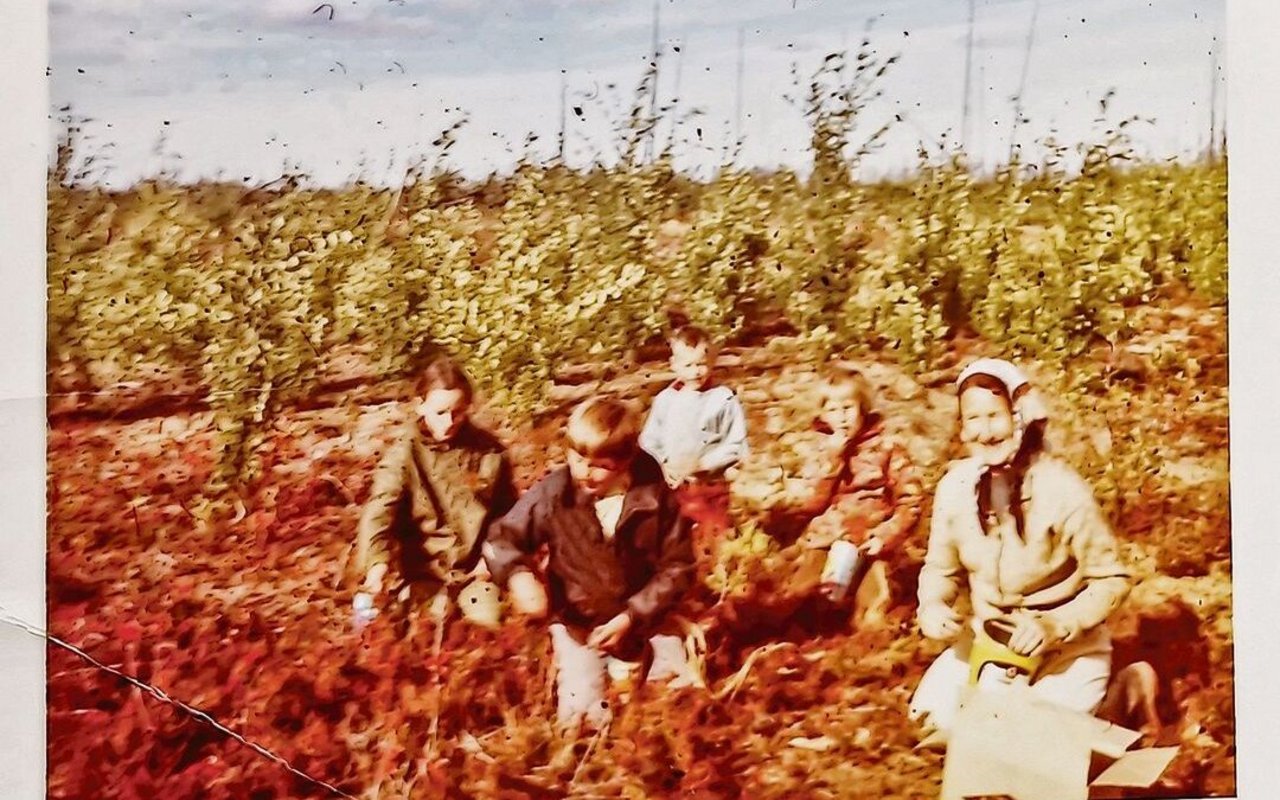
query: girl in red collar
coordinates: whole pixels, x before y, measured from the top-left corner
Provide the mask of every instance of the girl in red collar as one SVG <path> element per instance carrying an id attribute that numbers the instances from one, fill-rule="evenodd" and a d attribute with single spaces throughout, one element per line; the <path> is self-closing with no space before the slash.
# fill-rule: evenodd
<path id="1" fill-rule="evenodd" d="M 862 581 L 883 588 L 887 586 L 885 562 L 893 556 L 918 524 L 923 498 L 923 485 L 905 450 L 885 435 L 883 420 L 874 409 L 872 389 L 860 373 L 840 369 L 832 372 L 823 392 L 823 407 L 814 425 L 831 436 L 831 447 L 825 451 L 832 462 L 828 473 L 819 479 L 810 500 L 797 510 L 809 518 L 798 543 L 805 548 L 827 552 L 820 591 L 830 599 L 838 599 L 848 587 L 840 579 L 838 564 L 842 551 L 854 546 L 862 560 L 871 559 Z M 859 610 L 881 613 L 883 608 Z"/>
<path id="2" fill-rule="evenodd" d="M 824 443 L 807 456 L 806 472 L 818 474 L 801 501 L 771 515 L 765 527 L 776 539 L 792 542 L 777 558 L 787 565 L 788 575 L 762 575 L 755 591 L 740 604 L 730 601 L 722 613 L 724 621 L 737 630 L 749 626 L 759 637 L 781 632 L 793 624 L 815 624 L 824 629 L 837 621 L 830 608 L 852 591 L 856 593 L 855 610 L 859 626 L 873 625 L 881 620 L 890 600 L 886 566 L 919 521 L 923 498 L 923 485 L 905 450 L 885 435 L 882 419 L 873 409 L 873 394 L 865 378 L 854 371 L 832 371 L 822 391 L 823 405 L 813 425 L 827 435 Z M 813 614 L 825 605 L 826 613 Z M 855 561 L 859 569 L 847 569 Z"/>

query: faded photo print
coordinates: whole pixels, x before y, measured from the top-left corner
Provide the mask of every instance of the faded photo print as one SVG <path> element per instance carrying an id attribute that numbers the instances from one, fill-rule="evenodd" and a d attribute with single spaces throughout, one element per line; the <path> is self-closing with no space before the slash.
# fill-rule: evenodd
<path id="1" fill-rule="evenodd" d="M 1223 0 L 51 0 L 47 267 L 47 788 L 50 798 L 269 800 L 273 798 L 1017 798 L 1021 800 L 1234 796 L 1236 787 L 1227 357 L 1227 150 Z"/>

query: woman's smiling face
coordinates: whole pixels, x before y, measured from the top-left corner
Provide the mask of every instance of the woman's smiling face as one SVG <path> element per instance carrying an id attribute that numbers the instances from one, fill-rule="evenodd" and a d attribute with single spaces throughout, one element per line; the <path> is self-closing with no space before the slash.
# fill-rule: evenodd
<path id="1" fill-rule="evenodd" d="M 999 393 L 983 386 L 971 386 L 963 391 L 959 399 L 960 417 L 960 437 L 970 454 L 989 466 L 997 466 L 1010 463 L 1018 450 L 1019 440 L 1016 422 L 1008 399 Z"/>

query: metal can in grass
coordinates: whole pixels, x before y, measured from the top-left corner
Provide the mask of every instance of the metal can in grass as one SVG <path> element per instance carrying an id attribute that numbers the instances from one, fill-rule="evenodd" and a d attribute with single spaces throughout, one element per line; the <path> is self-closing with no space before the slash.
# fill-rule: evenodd
<path id="1" fill-rule="evenodd" d="M 353 625 L 357 631 L 362 630 L 378 616 L 379 612 L 374 604 L 372 595 L 361 591 L 353 597 L 352 610 Z"/>
<path id="2" fill-rule="evenodd" d="M 821 578 L 822 583 L 832 587 L 831 600 L 842 601 L 847 594 L 862 557 L 862 551 L 855 545 L 846 541 L 837 541 L 830 546 Z"/>

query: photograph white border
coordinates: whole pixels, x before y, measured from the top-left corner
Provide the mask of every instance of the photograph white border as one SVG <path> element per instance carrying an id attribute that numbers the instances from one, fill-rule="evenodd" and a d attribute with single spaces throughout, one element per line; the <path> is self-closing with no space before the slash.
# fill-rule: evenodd
<path id="1" fill-rule="evenodd" d="M 0 0 L 0 350 L 0 514 L 4 556 L 0 556 L 0 610 L 43 628 L 45 620 L 45 312 L 45 191 L 49 149 L 46 4 L 35 0 Z M 45 796 L 45 648 L 42 640 L 9 625 L 0 626 L 0 796 L 21 800 Z"/>
<path id="2" fill-rule="evenodd" d="M 1250 800 L 1280 797 L 1280 689 L 1275 678 L 1280 659 L 1276 609 L 1280 607 L 1280 536 L 1272 509 L 1280 486 L 1280 424 L 1275 401 L 1280 395 L 1280 272 L 1275 265 L 1277 217 L 1280 207 L 1280 52 L 1273 33 L 1280 29 L 1280 6 L 1272 0 L 1229 0 L 1227 7 L 1227 102 L 1229 169 L 1229 300 L 1228 321 L 1233 575 L 1237 764 L 1238 796 Z"/>

